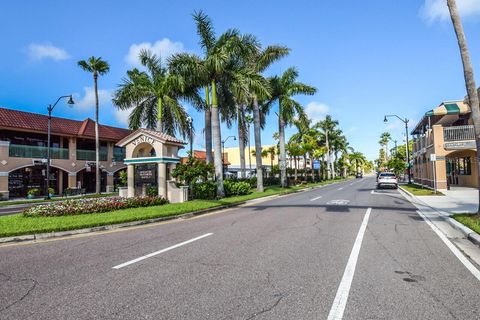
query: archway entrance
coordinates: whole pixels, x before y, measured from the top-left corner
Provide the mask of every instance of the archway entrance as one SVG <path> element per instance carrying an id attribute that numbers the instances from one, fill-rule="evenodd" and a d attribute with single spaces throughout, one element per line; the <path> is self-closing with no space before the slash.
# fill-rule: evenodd
<path id="1" fill-rule="evenodd" d="M 89 167 L 84 169 L 83 169 L 77 173 L 77 187 L 84 189 L 86 193 L 96 193 L 96 176 L 95 167 L 91 168 Z M 107 172 L 102 170 L 101 171 L 100 175 L 101 179 L 101 189 L 100 187 L 101 192 L 106 192 L 107 176 Z"/>
<path id="2" fill-rule="evenodd" d="M 38 166 L 31 166 L 18 169 L 9 173 L 8 182 L 9 196 L 10 198 L 21 197 L 26 197 L 30 189 L 39 189 L 39 195 L 44 196 L 46 195 L 46 167 L 42 165 Z M 68 179 L 68 173 L 60 169 L 54 167 L 50 167 L 50 188 L 53 188 L 54 194 L 58 194 L 62 193 Z"/>

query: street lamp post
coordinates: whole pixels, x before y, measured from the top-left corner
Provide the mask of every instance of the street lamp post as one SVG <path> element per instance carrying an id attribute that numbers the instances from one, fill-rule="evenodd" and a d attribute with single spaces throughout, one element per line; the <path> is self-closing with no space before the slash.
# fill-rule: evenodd
<path id="1" fill-rule="evenodd" d="M 187 121 L 189 128 L 189 133 L 190 151 L 190 157 L 194 158 L 193 157 L 193 138 L 192 134 L 193 120 L 191 116 L 187 117 Z"/>
<path id="2" fill-rule="evenodd" d="M 50 160 L 51 154 L 50 150 L 51 146 L 51 114 L 53 110 L 59 101 L 64 98 L 68 98 L 67 104 L 71 105 L 75 104 L 74 103 L 72 96 L 73 95 L 65 95 L 67 96 L 62 96 L 58 98 L 56 102 L 52 105 L 51 104 L 47 107 L 48 113 L 48 121 L 47 142 L 47 148 L 46 179 L 46 195 L 45 199 L 50 199 L 49 189 L 50 183 Z"/>
<path id="3" fill-rule="evenodd" d="M 395 117 L 397 118 L 405 124 L 406 144 L 406 155 L 407 169 L 408 179 L 408 183 L 411 184 L 411 171 L 410 164 L 409 147 L 408 128 L 408 124 L 409 120 L 407 118 L 403 119 L 401 118 L 397 115 L 385 115 L 384 117 L 384 121 L 385 123 L 389 121 L 388 120 L 387 118 L 391 117 Z"/>
<path id="4" fill-rule="evenodd" d="M 230 136 L 226 137 L 223 141 L 222 139 L 222 151 L 221 149 L 222 155 L 222 166 L 224 169 L 224 155 L 225 143 L 229 138 L 233 138 L 234 141 L 236 141 L 236 137 L 234 136 Z"/>

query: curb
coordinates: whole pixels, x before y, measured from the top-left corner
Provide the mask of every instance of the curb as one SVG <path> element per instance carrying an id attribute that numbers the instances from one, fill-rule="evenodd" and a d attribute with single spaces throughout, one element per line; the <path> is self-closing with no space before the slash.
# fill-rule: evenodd
<path id="1" fill-rule="evenodd" d="M 410 197 L 420 202 L 425 206 L 430 208 L 438 213 L 442 217 L 444 221 L 446 221 L 455 229 L 461 232 L 465 237 L 467 239 L 477 246 L 480 246 L 480 235 L 466 226 L 456 220 L 452 218 L 450 213 L 439 210 L 427 204 L 420 199 L 409 192 L 400 187 L 401 191 L 405 193 Z"/>
<path id="2" fill-rule="evenodd" d="M 313 190 L 338 183 L 348 181 L 346 180 L 323 185 L 303 188 L 303 189 L 287 191 L 284 193 L 262 197 L 254 199 L 243 201 L 237 203 L 219 206 L 181 214 L 164 217 L 155 218 L 115 224 L 102 226 L 79 229 L 55 232 L 13 236 L 0 238 L 0 244 L 16 243 L 21 242 L 43 240 L 54 238 L 65 237 L 81 234 L 91 233 L 126 228 L 131 227 L 178 219 L 187 219 L 216 211 L 237 207 L 250 203 L 254 203 L 258 201 L 263 201 L 286 196 L 301 192 Z"/>

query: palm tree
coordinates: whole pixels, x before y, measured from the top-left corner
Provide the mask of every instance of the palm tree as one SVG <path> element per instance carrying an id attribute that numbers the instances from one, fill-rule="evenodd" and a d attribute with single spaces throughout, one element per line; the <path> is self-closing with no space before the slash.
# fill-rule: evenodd
<path id="1" fill-rule="evenodd" d="M 99 120 L 99 110 L 98 87 L 98 76 L 108 73 L 110 68 L 108 63 L 100 58 L 102 57 L 96 57 L 92 56 L 86 60 L 80 60 L 77 64 L 85 71 L 92 73 L 94 81 L 95 101 L 96 106 L 95 115 L 95 126 L 96 166 L 96 192 L 98 195 L 101 191 L 100 170 L 100 159 L 99 155 L 100 151 L 99 134 L 99 130 L 98 126 Z"/>
<path id="2" fill-rule="evenodd" d="M 349 155 L 349 158 L 354 165 L 355 163 L 355 173 L 359 173 L 359 168 L 366 163 L 366 159 L 364 155 L 360 152 L 354 152 Z"/>
<path id="3" fill-rule="evenodd" d="M 315 127 L 321 130 L 324 136 L 325 140 L 326 155 L 327 169 L 327 179 L 331 179 L 334 177 L 334 173 L 333 162 L 331 161 L 332 157 L 332 149 L 330 143 L 330 137 L 336 129 L 339 123 L 337 120 L 333 120 L 331 116 L 327 115 L 324 120 L 317 123 Z"/>
<path id="4" fill-rule="evenodd" d="M 316 88 L 297 81 L 298 75 L 298 71 L 294 68 L 288 68 L 280 77 L 276 76 L 270 78 L 270 80 L 272 91 L 272 98 L 267 103 L 269 105 L 278 100 L 279 110 L 278 114 L 279 120 L 279 145 L 280 151 L 279 164 L 281 175 L 281 187 L 287 187 L 286 159 L 285 136 L 285 126 L 292 124 L 295 118 L 302 119 L 306 118 L 303 108 L 298 102 L 293 99 L 294 96 L 299 94 L 312 95 L 316 92 Z"/>
<path id="5" fill-rule="evenodd" d="M 271 175 L 273 179 L 274 178 L 273 165 L 274 160 L 277 153 L 276 151 L 276 147 L 274 146 L 272 146 L 267 149 L 267 152 L 270 157 L 270 161 L 271 167 L 270 166 L 271 171 Z"/>
<path id="6" fill-rule="evenodd" d="M 476 139 L 476 145 L 477 159 L 480 159 L 480 110 L 479 99 L 475 82 L 473 69 L 463 28 L 456 4 L 456 0 L 447 0 L 447 4 L 449 9 L 452 22 L 456 34 L 462 60 L 467 93 L 473 121 Z M 480 189 L 480 166 L 477 166 L 478 170 L 477 177 L 477 183 Z M 477 211 L 477 215 L 480 215 L 480 206 Z M 480 199 L 480 191 L 479 193 L 479 201 Z"/>
<path id="7" fill-rule="evenodd" d="M 140 71 L 136 68 L 127 72 L 127 76 L 120 85 L 114 95 L 113 102 L 119 109 L 124 110 L 132 109 L 129 118 L 129 128 L 136 129 L 144 125 L 148 128 L 163 132 L 173 136 L 178 132 L 184 137 L 188 132 L 187 113 L 179 100 L 182 98 L 184 93 L 187 98 L 190 93 L 186 93 L 186 85 L 183 77 L 171 72 L 162 65 L 161 61 L 157 56 L 146 50 L 142 50 L 139 57 L 140 61 L 147 71 Z"/>
<path id="8" fill-rule="evenodd" d="M 255 52 L 250 56 L 248 64 L 250 68 L 259 74 L 263 72 L 272 64 L 288 54 L 290 50 L 286 47 L 276 45 L 272 45 Z M 262 114 L 258 99 L 264 98 L 254 94 L 252 98 L 252 112 L 253 114 L 255 150 L 258 150 L 255 155 L 256 159 L 257 181 L 257 192 L 264 192 L 262 165 L 261 144 Z M 264 110 L 264 113 L 268 110 Z"/>
<path id="9" fill-rule="evenodd" d="M 298 157 L 302 156 L 302 149 L 296 139 L 292 139 L 293 135 L 289 141 L 286 147 L 287 151 L 291 158 L 293 158 L 294 162 L 294 180 L 297 181 L 298 179 Z"/>
<path id="10" fill-rule="evenodd" d="M 385 157 L 387 162 L 388 160 L 388 151 L 387 153 L 388 147 L 388 143 L 391 138 L 391 134 L 387 132 L 383 132 L 380 137 L 379 143 L 385 150 Z"/>

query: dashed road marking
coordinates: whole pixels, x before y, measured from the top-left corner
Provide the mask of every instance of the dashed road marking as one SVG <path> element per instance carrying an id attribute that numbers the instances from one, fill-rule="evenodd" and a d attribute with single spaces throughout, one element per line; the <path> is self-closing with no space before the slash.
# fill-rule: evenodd
<path id="1" fill-rule="evenodd" d="M 183 242 L 169 247 L 149 254 L 142 256 L 137 258 L 115 266 L 112 268 L 117 270 L 127 266 L 146 259 L 157 255 L 171 250 L 182 246 L 193 242 L 209 236 L 213 235 L 213 233 L 208 233 L 203 235 Z"/>
<path id="2" fill-rule="evenodd" d="M 316 197 L 309 200 L 311 201 L 314 201 L 319 199 L 323 197 L 321 196 Z"/>

